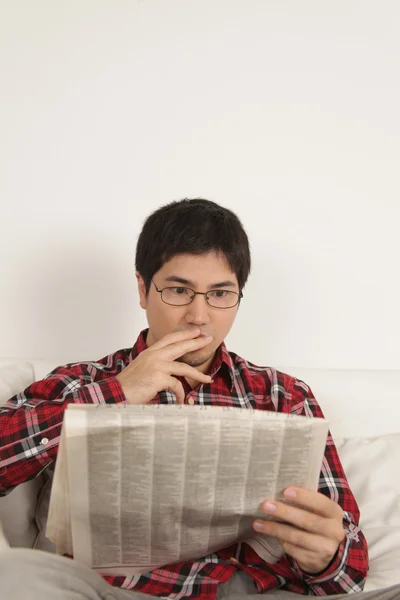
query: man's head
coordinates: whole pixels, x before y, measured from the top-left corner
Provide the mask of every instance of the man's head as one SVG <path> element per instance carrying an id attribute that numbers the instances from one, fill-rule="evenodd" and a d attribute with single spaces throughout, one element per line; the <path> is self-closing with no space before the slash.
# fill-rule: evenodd
<path id="1" fill-rule="evenodd" d="M 147 342 L 149 346 L 169 333 L 199 327 L 204 334 L 213 335 L 213 341 L 202 350 L 183 356 L 182 360 L 202 370 L 207 367 L 216 349 L 228 334 L 237 313 L 241 293 L 249 275 L 251 262 L 248 238 L 237 216 L 231 211 L 205 199 L 185 199 L 162 207 L 148 217 L 139 236 L 136 252 L 136 267 L 141 307 L 146 309 L 149 328 Z M 204 295 L 195 295 L 193 301 L 189 303 L 193 293 L 183 288 L 189 288 L 195 292 L 216 291 L 208 295 L 208 303 Z M 175 289 L 160 293 L 167 286 Z"/>

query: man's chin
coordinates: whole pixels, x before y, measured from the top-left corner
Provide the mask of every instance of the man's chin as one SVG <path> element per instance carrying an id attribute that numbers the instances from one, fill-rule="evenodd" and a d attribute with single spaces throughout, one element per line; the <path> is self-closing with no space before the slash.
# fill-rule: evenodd
<path id="1" fill-rule="evenodd" d="M 200 354 L 197 352 L 190 352 L 177 359 L 178 362 L 182 362 L 191 366 L 197 368 L 205 364 L 213 357 L 214 353 L 206 354 Z"/>

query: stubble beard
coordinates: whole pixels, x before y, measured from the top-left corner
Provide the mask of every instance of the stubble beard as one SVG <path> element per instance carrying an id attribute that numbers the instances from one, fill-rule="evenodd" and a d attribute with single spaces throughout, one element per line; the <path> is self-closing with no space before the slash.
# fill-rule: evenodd
<path id="1" fill-rule="evenodd" d="M 182 362 L 196 368 L 206 363 L 211 359 L 214 354 L 214 351 L 209 354 L 198 355 L 197 352 L 190 352 L 177 359 L 178 362 Z"/>

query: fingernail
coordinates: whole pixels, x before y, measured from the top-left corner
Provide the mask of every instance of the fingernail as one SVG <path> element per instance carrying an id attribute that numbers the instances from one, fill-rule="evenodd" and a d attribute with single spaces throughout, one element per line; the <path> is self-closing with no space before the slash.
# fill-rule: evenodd
<path id="1" fill-rule="evenodd" d="M 284 492 L 284 496 L 288 498 L 296 498 L 297 494 L 295 490 L 292 488 L 287 488 Z"/>
<path id="2" fill-rule="evenodd" d="M 276 505 L 270 502 L 265 502 L 263 505 L 264 510 L 269 513 L 272 513 L 276 511 Z"/>
<path id="3" fill-rule="evenodd" d="M 262 532 L 264 527 L 264 525 L 263 521 L 255 521 L 253 524 L 254 529 L 257 531 Z"/>

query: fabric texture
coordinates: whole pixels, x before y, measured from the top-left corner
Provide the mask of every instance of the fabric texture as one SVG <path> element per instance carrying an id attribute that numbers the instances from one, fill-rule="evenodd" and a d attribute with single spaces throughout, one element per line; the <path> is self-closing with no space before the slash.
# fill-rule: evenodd
<path id="1" fill-rule="evenodd" d="M 329 435 L 319 481 L 319 491 L 340 504 L 344 511 L 344 524 L 346 535 L 334 559 L 325 572 L 313 577 L 304 573 L 290 557 L 285 556 L 275 565 L 265 564 L 246 543 L 236 544 L 195 561 L 170 565 L 139 576 L 125 577 L 104 577 L 111 585 L 126 589 L 133 589 L 158 596 L 172 596 L 177 599 L 189 597 L 201 600 L 216 598 L 218 582 L 225 582 L 240 569 L 253 579 L 259 593 L 279 587 L 303 594 L 323 595 L 362 590 L 368 567 L 367 541 L 358 527 L 359 513 L 358 508 L 343 471 L 333 440 Z M 0 494 L 5 494 L 21 483 L 34 477 L 56 459 L 64 410 L 69 403 L 113 403 L 125 401 L 124 394 L 115 376 L 146 348 L 146 330 L 140 334 L 134 347 L 116 352 L 96 362 L 73 363 L 53 370 L 44 380 L 33 383 L 23 393 L 19 393 L 0 409 L 1 452 L 0 457 Z M 186 393 L 186 402 L 204 405 L 221 405 L 297 414 L 312 417 L 323 417 L 322 412 L 309 387 L 303 382 L 271 368 L 259 367 L 228 351 L 223 343 L 217 353 L 211 369 L 213 383 L 199 386 L 192 390 L 184 379 L 180 379 Z M 156 394 L 151 403 L 175 403 L 175 397 L 169 390 Z"/>
<path id="2" fill-rule="evenodd" d="M 0 520 L 3 524 L 4 534 L 12 546 L 24 546 L 28 544 L 32 547 L 38 534 L 35 518 L 35 514 L 38 496 L 43 485 L 43 480 L 40 476 L 34 480 L 24 483 L 5 498 L 0 499 Z M 27 386 L 33 381 L 33 366 L 27 362 L 22 362 L 17 364 L 9 364 L 0 365 L 0 406 L 5 403 L 8 399 Z M 2 474 L 2 469 L 0 465 L 0 482 Z"/>

